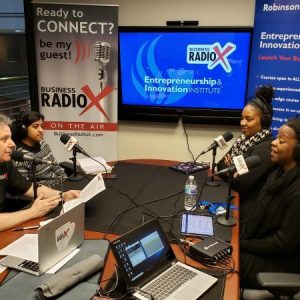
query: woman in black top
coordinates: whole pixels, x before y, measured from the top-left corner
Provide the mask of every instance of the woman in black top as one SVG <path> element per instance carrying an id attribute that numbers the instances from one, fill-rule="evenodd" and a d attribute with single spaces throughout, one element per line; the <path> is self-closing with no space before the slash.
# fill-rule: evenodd
<path id="1" fill-rule="evenodd" d="M 300 273 L 300 241 L 299 237 L 300 227 L 300 220 L 299 216 L 300 206 L 300 119 L 294 119 L 289 121 L 279 129 L 278 136 L 276 140 L 272 142 L 271 157 L 272 161 L 279 166 L 271 173 L 256 202 L 257 204 L 255 209 L 241 227 L 241 239 L 240 243 L 241 255 L 241 267 L 240 271 L 241 279 L 241 287 L 246 288 L 260 288 L 255 276 L 259 272 L 285 272 Z"/>
<path id="2" fill-rule="evenodd" d="M 271 102 L 274 95 L 272 86 L 264 86 L 257 90 L 254 99 L 253 97 L 244 108 L 242 114 L 240 123 L 242 134 L 233 145 L 227 154 L 221 159 L 217 165 L 217 169 L 221 170 L 226 168 L 232 164 L 232 159 L 234 156 L 243 155 L 244 158 L 255 155 L 259 156 L 261 160 L 260 165 L 245 175 L 240 176 L 236 176 L 233 178 L 232 187 L 239 193 L 240 199 L 240 217 L 241 221 L 247 217 L 255 207 L 255 203 L 252 199 L 256 199 L 261 189 L 265 183 L 268 175 L 271 171 L 273 167 L 270 156 L 271 143 L 273 139 L 270 127 L 272 120 L 273 111 Z"/>

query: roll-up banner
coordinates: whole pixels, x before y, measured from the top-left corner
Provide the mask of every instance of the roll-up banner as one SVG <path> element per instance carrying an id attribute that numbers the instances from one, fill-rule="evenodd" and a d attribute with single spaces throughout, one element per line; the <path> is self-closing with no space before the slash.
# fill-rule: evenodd
<path id="1" fill-rule="evenodd" d="M 248 96 L 253 95 L 256 88 L 262 85 L 272 85 L 275 89 L 275 98 L 273 99 L 274 113 L 272 127 L 275 135 L 279 127 L 289 119 L 300 113 L 300 10 L 300 5 L 299 0 L 256 0 L 256 6 L 252 48 L 252 52 L 250 74 L 248 88 Z"/>
<path id="2" fill-rule="evenodd" d="M 83 149 L 90 155 L 96 157 L 101 156 L 108 161 L 117 159 L 117 101 L 118 43 L 117 39 L 118 21 L 118 6 L 112 5 L 78 4 L 62 3 L 49 3 L 35 1 L 31 3 L 31 14 L 33 18 L 33 29 L 36 66 L 36 86 L 40 112 L 45 115 L 45 139 L 50 145 L 58 161 L 68 160 L 73 154 L 68 152 L 60 141 L 61 134 L 67 134 L 76 138 Z"/>

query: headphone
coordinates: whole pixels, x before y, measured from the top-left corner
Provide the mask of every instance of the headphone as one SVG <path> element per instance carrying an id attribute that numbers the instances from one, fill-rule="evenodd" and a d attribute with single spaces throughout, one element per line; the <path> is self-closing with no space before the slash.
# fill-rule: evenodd
<path id="1" fill-rule="evenodd" d="M 300 116 L 299 114 L 293 119 L 298 121 L 295 121 L 299 123 L 298 129 L 296 126 L 291 126 L 288 123 L 288 127 L 289 126 L 294 130 L 297 137 L 298 141 L 295 147 L 293 154 L 294 158 L 299 165 L 300 165 Z"/>
<path id="2" fill-rule="evenodd" d="M 21 140 L 27 137 L 28 131 L 26 126 L 24 125 L 23 120 L 25 113 L 26 115 L 26 110 L 25 112 L 23 111 L 17 116 L 16 121 L 16 126 L 17 134 Z"/>
<path id="3" fill-rule="evenodd" d="M 259 107 L 262 112 L 261 126 L 263 129 L 267 129 L 270 128 L 272 122 L 273 112 L 272 106 L 268 103 L 267 102 L 264 97 L 260 96 L 256 96 L 253 100 L 253 97 L 249 103 L 253 103 L 257 106 Z"/>
<path id="4" fill-rule="evenodd" d="M 293 156 L 294 154 L 294 159 L 296 160 L 299 165 L 300 163 L 300 143 L 299 140 L 294 150 Z"/>

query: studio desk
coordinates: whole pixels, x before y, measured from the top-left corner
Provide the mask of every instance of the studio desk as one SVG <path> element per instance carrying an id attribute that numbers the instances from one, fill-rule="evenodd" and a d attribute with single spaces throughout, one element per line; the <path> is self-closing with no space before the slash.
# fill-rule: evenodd
<path id="1" fill-rule="evenodd" d="M 157 216 L 166 217 L 169 222 L 163 222 L 164 218 L 160 218 L 164 230 L 179 235 L 179 214 L 183 211 L 184 185 L 188 175 L 172 170 L 168 167 L 177 163 L 176 161 L 147 159 L 135 159 L 115 162 L 113 172 L 118 175 L 116 179 L 105 179 L 106 190 L 97 195 L 86 203 L 85 214 L 85 239 L 104 239 L 113 240 L 122 234 Z M 227 202 L 228 184 L 220 180 L 216 179 L 220 186 L 214 187 L 205 185 L 207 170 L 194 173 L 200 193 L 199 199 L 212 202 Z M 226 276 L 223 300 L 239 300 L 239 277 L 236 272 Z M 231 231 L 232 256 L 235 270 L 239 271 L 239 222 Z M 38 230 L 15 231 L 7 230 L 0 233 L 0 248 L 4 247 L 21 236 L 25 233 L 36 233 Z M 181 261 L 199 268 L 204 268 L 200 263 L 186 256 L 178 245 L 172 244 L 176 257 Z M 113 275 L 115 261 L 109 252 L 102 275 L 101 281 L 105 281 Z M 64 190 L 83 188 L 92 177 L 84 176 L 83 180 L 76 182 L 65 181 Z M 42 219 L 34 219 L 21 225 L 26 226 L 36 225 Z M 0 282 L 2 282 L 9 271 L 0 272 Z M 232 204 L 238 207 L 238 198 L 236 194 Z M 238 220 L 239 216 L 238 210 L 233 210 L 234 217 Z M 227 231 L 231 229 L 223 228 Z"/>

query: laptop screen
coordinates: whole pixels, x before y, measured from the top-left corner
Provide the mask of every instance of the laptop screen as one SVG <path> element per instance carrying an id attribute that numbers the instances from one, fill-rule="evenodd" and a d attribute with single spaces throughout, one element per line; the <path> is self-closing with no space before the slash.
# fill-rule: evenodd
<path id="1" fill-rule="evenodd" d="M 111 243 L 111 248 L 118 265 L 122 272 L 124 279 L 129 286 L 136 286 L 145 281 L 151 279 L 153 275 L 174 260 L 175 256 L 167 239 L 158 221 L 155 219 L 146 223 L 123 235 L 119 238 Z"/>

